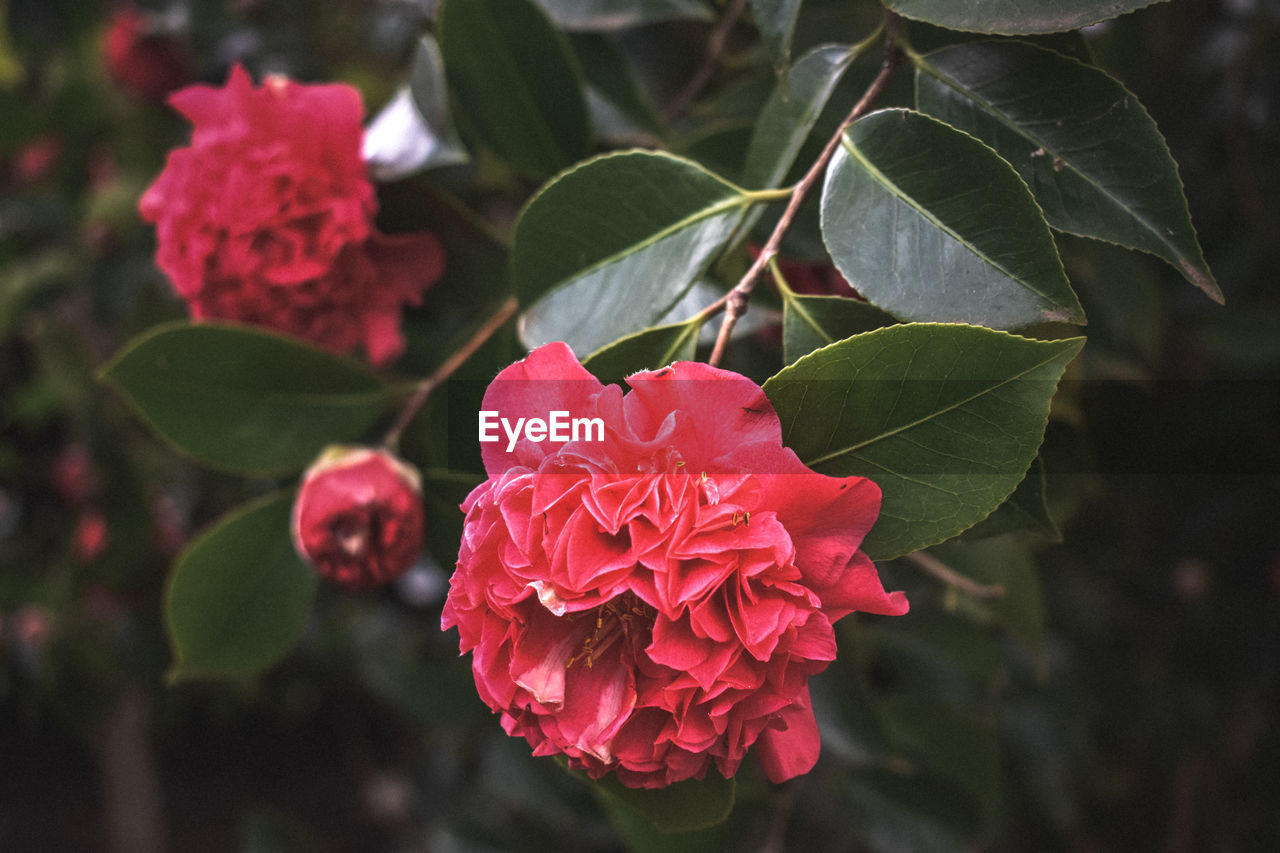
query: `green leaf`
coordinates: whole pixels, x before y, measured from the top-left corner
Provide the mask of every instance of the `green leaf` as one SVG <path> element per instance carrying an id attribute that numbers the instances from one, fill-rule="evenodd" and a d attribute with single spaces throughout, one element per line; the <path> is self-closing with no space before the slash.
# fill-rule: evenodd
<path id="1" fill-rule="evenodd" d="M 526 310 L 521 322 L 521 336 L 528 347 L 563 339 L 578 353 L 591 353 L 621 337 L 656 324 L 690 287 L 732 232 L 751 196 L 692 162 L 666 154 L 635 151 L 598 157 L 555 178 L 531 201 L 517 222 L 512 255 L 513 273 L 517 294 Z"/>
<path id="2" fill-rule="evenodd" d="M 1084 322 L 1083 311 L 1067 280 L 1051 234 L 1025 184 L 1005 161 L 983 143 L 934 119 L 909 110 L 891 109 L 873 113 L 851 125 L 828 171 L 822 198 L 822 234 L 835 264 L 858 292 L 876 305 L 904 320 L 975 323 L 995 328 L 1016 328 L 1042 322 Z"/>
<path id="3" fill-rule="evenodd" d="M 1047 423 L 1049 404 L 1063 371 L 1084 343 L 1082 338 L 1041 342 L 970 325 L 912 324 L 888 327 L 849 338 L 809 354 L 769 379 L 764 386 L 782 421 L 784 441 L 814 470 L 836 476 L 860 475 L 874 480 L 883 490 L 881 515 L 862 547 L 875 560 L 887 559 L 947 540 L 986 517 L 1013 492 L 1035 457 Z"/>
<path id="4" fill-rule="evenodd" d="M 983 140 L 1010 162 L 1030 187 L 1052 228 L 1137 249 L 1163 258 L 1217 302 L 1224 300 L 1197 242 L 1176 165 L 1154 121 L 1132 93 L 1105 72 L 1054 52 L 1019 42 L 984 42 L 950 46 L 917 60 L 917 100 L 920 109 Z"/>
<path id="5" fill-rule="evenodd" d="M 885 6 L 901 15 L 951 29 L 996 34 L 1018 35 L 1058 32 L 1080 28 L 1152 5 L 1163 0 L 885 0 Z"/>
<path id="6" fill-rule="evenodd" d="M 160 326 L 133 341 L 103 369 L 102 376 L 117 387 L 144 420 L 177 448 L 214 467 L 247 474 L 276 476 L 300 471 L 328 444 L 359 441 L 388 409 L 394 395 L 360 362 L 322 350 L 297 340 L 251 328 L 209 323 L 175 323 Z"/>
<path id="7" fill-rule="evenodd" d="M 755 188 L 771 188 L 781 184 L 835 88 L 854 58 L 854 50 L 846 45 L 827 45 L 816 48 L 797 61 L 771 94 L 760 115 L 748 144 L 742 179 L 744 185 Z"/>
<path id="8" fill-rule="evenodd" d="M 701 321 L 692 321 L 648 329 L 622 338 L 598 350 L 583 360 L 583 367 L 605 382 L 618 381 L 640 370 L 661 368 L 676 361 L 691 361 L 695 356 L 698 335 L 702 325 Z"/>
<path id="9" fill-rule="evenodd" d="M 589 86 L 604 99 L 638 127 L 651 134 L 662 137 L 664 130 L 651 102 L 634 74 L 626 56 L 614 41 L 603 35 L 580 34 L 571 37 L 571 45 Z"/>
<path id="10" fill-rule="evenodd" d="M 409 86 L 413 102 L 423 121 L 431 131 L 437 143 L 428 157 L 422 164 L 423 168 L 468 162 L 469 156 L 458 136 L 449 107 L 449 97 L 442 55 L 435 39 L 429 34 L 425 34 L 419 40 L 415 49 L 410 73 Z"/>
<path id="11" fill-rule="evenodd" d="M 1003 587 L 1003 595 L 982 602 L 1012 635 L 1034 650 L 1042 650 L 1046 634 L 1046 613 L 1040 574 L 1028 546 L 1026 537 L 1000 536 L 973 542 L 961 540 L 942 545 L 931 551 L 950 568 L 984 585 Z"/>
<path id="12" fill-rule="evenodd" d="M 751 0 L 751 7 L 765 47 L 776 70 L 782 72 L 790 63 L 792 41 L 802 0 Z"/>
<path id="13" fill-rule="evenodd" d="M 438 10 L 437 31 L 448 80 L 470 127 L 502 157 L 529 176 L 544 178 L 583 158 L 588 150 L 590 130 L 581 79 L 566 39 L 531 0 L 443 0 Z"/>
<path id="14" fill-rule="evenodd" d="M 292 494 L 276 494 L 247 505 L 226 516 L 191 543 L 177 561 L 167 588 L 165 614 L 175 659 L 167 678 L 172 682 L 202 677 L 249 677 L 271 666 L 293 646 L 303 630 L 317 588 L 318 576 L 296 556 L 289 534 Z"/>
<path id="15" fill-rule="evenodd" d="M 783 319 L 783 358 L 785 364 L 790 364 L 812 351 L 855 334 L 894 324 L 896 319 L 870 304 L 843 296 L 808 296 L 784 294 Z"/>
<path id="16" fill-rule="evenodd" d="M 707 828 L 723 822 L 732 810 L 735 797 L 735 780 L 722 778 L 717 772 L 711 771 L 703 780 L 687 780 L 657 789 L 635 789 L 625 787 L 612 775 L 591 784 L 598 795 L 610 806 L 621 810 L 630 815 L 641 817 L 663 833 L 685 833 Z"/>
<path id="17" fill-rule="evenodd" d="M 966 539 L 989 537 L 1016 531 L 1033 531 L 1047 537 L 1056 543 L 1062 541 L 1062 535 L 1048 508 L 1046 496 L 1046 481 L 1042 459 L 1038 455 L 1028 472 L 1012 494 L 989 516 L 965 532 Z"/>
<path id="18" fill-rule="evenodd" d="M 709 20 L 713 17 L 706 5 L 698 0 L 536 0 L 557 25 L 567 30 L 584 31 L 614 30 L 671 20 Z"/>

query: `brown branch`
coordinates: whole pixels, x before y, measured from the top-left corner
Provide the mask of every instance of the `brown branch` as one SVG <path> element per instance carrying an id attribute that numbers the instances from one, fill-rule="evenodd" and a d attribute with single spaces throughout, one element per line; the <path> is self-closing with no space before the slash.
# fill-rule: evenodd
<path id="1" fill-rule="evenodd" d="M 714 366 L 719 364 L 735 324 L 746 311 L 751 292 L 760 274 L 773 257 L 777 255 L 782 238 L 791 225 L 803 202 L 825 170 L 848 127 L 868 110 L 881 95 L 901 61 L 901 52 L 896 43 L 900 35 L 900 21 L 896 15 L 886 11 L 885 25 L 886 35 L 886 53 L 879 71 L 857 103 L 828 142 L 819 157 L 793 189 L 785 209 L 770 236 L 753 263 L 728 295 L 724 317 L 708 363 Z"/>
<path id="2" fill-rule="evenodd" d="M 731 5 L 713 28 L 708 38 L 703 62 L 685 86 L 673 99 L 664 112 L 664 118 L 670 122 L 683 115 L 708 83 L 715 71 L 719 59 L 724 50 L 730 32 L 744 13 L 748 0 L 733 0 Z"/>
<path id="3" fill-rule="evenodd" d="M 907 555 L 905 559 L 909 560 L 926 573 L 946 584 L 978 598 L 986 599 L 1003 597 L 1006 589 L 1001 585 L 985 585 L 957 572 L 927 552 L 917 551 Z"/>
<path id="4" fill-rule="evenodd" d="M 435 371 L 428 377 L 420 382 L 401 410 L 395 422 L 381 441 L 381 446 L 390 448 L 397 443 L 402 433 L 435 389 L 444 382 L 460 367 L 512 317 L 518 308 L 518 302 L 514 296 L 507 299 L 492 317 L 483 324 L 462 347 L 454 353 Z"/>

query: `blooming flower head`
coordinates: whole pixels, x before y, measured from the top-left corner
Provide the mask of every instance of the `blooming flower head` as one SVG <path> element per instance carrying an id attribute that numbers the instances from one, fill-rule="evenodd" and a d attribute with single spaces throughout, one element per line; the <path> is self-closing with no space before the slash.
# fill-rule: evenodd
<path id="1" fill-rule="evenodd" d="M 870 480 L 813 473 L 781 441 L 780 421 L 760 387 L 745 377 L 702 364 L 682 363 L 629 377 L 630 392 L 599 383 L 562 343 L 552 343 L 502 371 L 487 390 L 483 405 L 511 423 L 565 411 L 575 419 L 599 418 L 604 432 L 583 429 L 577 437 L 527 430 L 508 447 L 507 439 L 482 446 L 488 479 L 466 498 L 464 537 L 441 624 L 459 629 L 462 652 L 471 651 L 477 689 L 509 734 L 525 736 L 536 755 L 561 754 L 595 779 L 612 772 L 627 786 L 652 788 L 703 776 L 712 762 L 728 778 L 752 746 L 771 780 L 781 781 L 812 769 L 820 744 L 807 684 L 837 653 L 831 623 L 853 611 L 900 615 L 908 609 L 903 593 L 886 593 L 870 560 L 858 547 L 879 513 L 880 489 Z"/>
<path id="2" fill-rule="evenodd" d="M 167 273 L 195 319 L 219 319 L 268 326 L 342 353 L 361 344 L 375 366 L 392 360 L 404 346 L 399 327 L 402 305 L 419 303 L 423 290 L 441 276 L 444 262 L 442 246 L 432 234 L 382 235 L 372 225 L 377 203 L 361 154 L 362 104 L 357 90 L 345 85 L 303 85 L 274 76 L 258 89 L 238 65 L 223 89 L 198 84 L 174 93 L 169 101 L 194 124 L 190 146 L 171 151 L 165 169 L 139 201 L 143 218 L 157 225 L 157 264 Z"/>
<path id="3" fill-rule="evenodd" d="M 403 574 L 418 558 L 422 549 L 424 517 L 419 476 L 414 467 L 380 449 L 337 446 L 326 450 L 306 472 L 292 511 L 292 535 L 297 552 L 322 576 L 350 590 L 360 590 L 388 583 Z"/>

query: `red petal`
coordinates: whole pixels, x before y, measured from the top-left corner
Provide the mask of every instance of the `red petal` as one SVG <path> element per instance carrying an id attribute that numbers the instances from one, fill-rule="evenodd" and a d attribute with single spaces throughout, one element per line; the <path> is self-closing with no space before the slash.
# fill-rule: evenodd
<path id="1" fill-rule="evenodd" d="M 793 704 L 778 715 L 784 728 L 769 727 L 762 731 L 756 743 L 757 756 L 769 779 L 775 783 L 780 783 L 810 771 L 816 763 L 820 753 L 820 737 L 817 723 L 812 710 L 809 690 L 806 686 Z"/>

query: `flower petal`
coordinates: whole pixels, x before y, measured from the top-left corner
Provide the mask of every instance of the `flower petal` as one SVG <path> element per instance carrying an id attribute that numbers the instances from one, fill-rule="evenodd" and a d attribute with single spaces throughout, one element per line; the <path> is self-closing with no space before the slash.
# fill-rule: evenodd
<path id="1" fill-rule="evenodd" d="M 756 754 L 769 779 L 775 783 L 780 783 L 810 771 L 816 763 L 820 753 L 820 736 L 816 720 L 812 710 L 809 690 L 806 686 L 793 704 L 778 715 L 781 728 L 764 728 L 756 742 Z"/>

